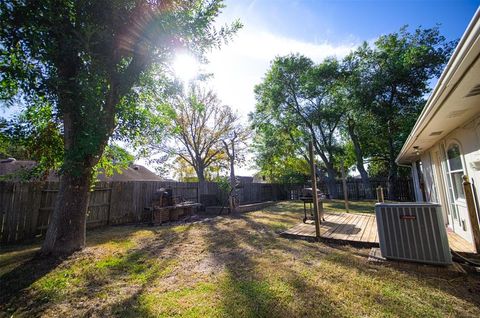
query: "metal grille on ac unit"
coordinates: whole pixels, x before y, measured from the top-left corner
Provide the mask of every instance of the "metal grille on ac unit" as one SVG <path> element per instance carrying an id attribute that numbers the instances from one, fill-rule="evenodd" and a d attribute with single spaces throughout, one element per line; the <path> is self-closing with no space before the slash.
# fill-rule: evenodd
<path id="1" fill-rule="evenodd" d="M 377 203 L 375 209 L 380 245 L 382 256 L 388 259 L 406 260 L 434 264 L 440 264 L 444 265 L 452 263 L 452 257 L 450 252 L 446 230 L 444 225 L 441 207 L 439 204 L 429 203 Z"/>

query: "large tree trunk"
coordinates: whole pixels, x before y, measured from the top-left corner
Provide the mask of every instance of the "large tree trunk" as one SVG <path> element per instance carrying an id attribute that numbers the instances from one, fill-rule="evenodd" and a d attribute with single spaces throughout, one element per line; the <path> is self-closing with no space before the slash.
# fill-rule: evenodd
<path id="1" fill-rule="evenodd" d="M 89 190 L 91 179 L 90 169 L 86 169 L 86 171 L 78 176 L 75 176 L 70 173 L 66 173 L 61 176 L 60 185 L 51 219 L 42 248 L 42 253 L 55 255 L 64 254 L 70 254 L 75 251 L 84 248 L 86 243 L 86 215 L 89 199 Z"/>
<path id="2" fill-rule="evenodd" d="M 393 159 L 393 163 L 391 160 L 390 163 L 389 173 L 388 180 L 388 199 L 393 200 L 397 200 L 398 198 L 397 187 L 396 182 L 397 184 L 397 178 L 398 170 L 395 162 Z"/>
<path id="3" fill-rule="evenodd" d="M 354 150 L 356 159 L 356 167 L 360 174 L 365 193 L 366 198 L 369 199 L 373 198 L 373 195 L 369 178 L 367 171 L 365 169 L 364 165 L 363 152 L 357 135 L 355 131 L 355 124 L 352 119 L 348 119 L 348 131 L 351 139 L 354 146 Z"/>
<path id="4" fill-rule="evenodd" d="M 338 197 L 338 193 L 336 183 L 336 172 L 333 165 L 332 160 L 333 157 L 330 153 L 330 157 L 328 158 L 325 153 L 322 152 L 320 147 L 314 137 L 314 142 L 313 144 L 315 148 L 316 153 L 320 156 L 326 167 L 327 172 L 326 185 L 329 193 L 329 197 L 332 198 L 336 198 Z"/>
<path id="5" fill-rule="evenodd" d="M 338 198 L 338 194 L 336 182 L 336 172 L 334 168 L 333 169 L 333 165 L 325 163 L 327 167 L 327 177 L 326 184 L 329 192 L 330 198 Z"/>
<path id="6" fill-rule="evenodd" d="M 365 194 L 365 198 L 369 199 L 373 199 L 374 197 L 371 185 L 368 174 L 364 167 L 363 160 L 360 162 L 357 161 L 357 170 L 359 171 L 364 189 Z"/>
<path id="7" fill-rule="evenodd" d="M 206 184 L 205 173 L 205 167 L 200 163 L 198 163 L 198 167 L 195 169 L 197 174 L 198 182 L 198 202 L 203 204 L 202 200 L 204 195 L 207 194 Z"/>

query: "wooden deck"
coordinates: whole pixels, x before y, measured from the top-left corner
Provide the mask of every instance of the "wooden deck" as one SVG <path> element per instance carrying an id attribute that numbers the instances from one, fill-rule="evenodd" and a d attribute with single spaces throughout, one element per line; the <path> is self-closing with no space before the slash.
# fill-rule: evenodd
<path id="1" fill-rule="evenodd" d="M 475 252 L 474 246 L 464 239 L 455 233 L 451 231 L 447 230 L 448 239 L 451 250 L 462 253 L 474 254 Z"/>
<path id="2" fill-rule="evenodd" d="M 357 244 L 365 246 L 378 246 L 379 240 L 375 215 L 371 214 L 347 213 L 334 213 L 328 212 L 324 214 L 325 219 L 320 226 L 320 235 L 322 239 Z M 314 239 L 316 234 L 313 222 L 307 223 L 300 223 L 282 233 L 282 236 L 293 238 L 308 239 Z M 452 232 L 447 231 L 450 246 L 455 252 L 470 253 L 474 253 L 474 249 L 472 245 L 456 234 Z"/>

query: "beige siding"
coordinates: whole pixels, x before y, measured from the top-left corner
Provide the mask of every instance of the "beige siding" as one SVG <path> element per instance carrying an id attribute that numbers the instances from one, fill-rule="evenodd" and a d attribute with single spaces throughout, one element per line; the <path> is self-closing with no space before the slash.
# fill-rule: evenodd
<path id="1" fill-rule="evenodd" d="M 472 243 L 471 228 L 467 212 L 465 200 L 449 200 L 448 195 L 448 187 L 446 178 L 443 167 L 438 166 L 443 163 L 438 161 L 443 159 L 443 151 L 442 144 L 446 149 L 453 143 L 457 143 L 461 149 L 464 172 L 468 175 L 474 185 L 477 198 L 480 198 L 480 117 L 477 117 L 460 127 L 454 130 L 444 138 L 433 146 L 422 153 L 419 158 L 422 162 L 426 201 L 438 202 L 444 206 L 444 212 L 445 220 L 454 231 L 468 241 Z M 458 217 L 456 221 L 447 217 L 447 208 L 451 208 L 451 203 L 455 204 L 458 209 Z"/>

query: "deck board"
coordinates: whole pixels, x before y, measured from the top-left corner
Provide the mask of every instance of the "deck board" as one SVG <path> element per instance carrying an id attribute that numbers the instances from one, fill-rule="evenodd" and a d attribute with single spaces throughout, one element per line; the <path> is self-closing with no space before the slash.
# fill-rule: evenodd
<path id="1" fill-rule="evenodd" d="M 363 238 L 364 233 L 370 229 L 369 225 L 370 217 L 366 218 L 367 217 L 363 217 L 358 224 L 360 231 L 353 236 L 353 238 L 357 238 L 360 241 L 362 241 L 362 236 Z"/>
<path id="2" fill-rule="evenodd" d="M 371 216 L 370 215 L 367 219 L 366 217 L 363 223 L 363 227 L 364 229 L 362 233 L 358 235 L 357 236 L 360 241 L 364 241 L 369 242 L 368 237 L 369 233 L 370 233 L 373 226 L 374 226 L 373 219 L 375 219 Z M 376 228 L 375 229 L 376 231 Z"/>
<path id="3" fill-rule="evenodd" d="M 378 246 L 378 233 L 375 215 L 371 214 L 349 213 L 344 213 L 324 212 L 325 221 L 320 224 L 320 237 L 325 239 L 359 243 Z M 316 237 L 315 224 L 312 222 L 309 224 L 300 223 L 282 233 L 282 235 L 289 237 L 312 238 Z M 449 244 L 451 249 L 457 252 L 464 253 L 475 253 L 474 246 L 458 235 L 450 231 L 447 231 Z"/>
<path id="4" fill-rule="evenodd" d="M 362 233 L 362 235 L 360 239 L 363 241 L 369 242 L 369 238 L 368 237 L 370 233 L 371 229 L 373 225 L 373 218 L 369 218 L 366 222 L 365 225 L 365 229 Z"/>
<path id="5" fill-rule="evenodd" d="M 346 234 L 348 234 L 346 240 L 352 240 L 356 237 L 358 233 L 362 233 L 365 228 L 362 226 L 363 222 L 366 219 L 359 215 L 355 215 L 349 222 L 349 224 L 356 224 L 353 226 L 350 225 L 350 227 L 349 231 L 346 231 Z"/>
<path id="6" fill-rule="evenodd" d="M 355 216 L 346 214 L 339 222 L 340 223 L 341 223 L 335 230 L 330 233 L 330 237 L 334 239 L 344 239 L 349 236 L 348 226 L 355 223 L 353 223 Z"/>
<path id="7" fill-rule="evenodd" d="M 325 231 L 322 236 L 328 238 L 330 238 L 332 233 L 342 224 L 342 217 L 340 213 L 335 213 L 337 214 L 329 215 L 328 220 L 325 218 L 326 221 L 331 223 L 334 225 L 332 226 L 327 226 L 325 222 L 322 223 L 322 228 L 326 230 Z"/>
<path id="8" fill-rule="evenodd" d="M 451 231 L 447 231 L 449 244 L 450 246 L 454 251 L 466 253 L 475 253 L 475 250 L 472 244 L 471 244 L 455 233 Z"/>

